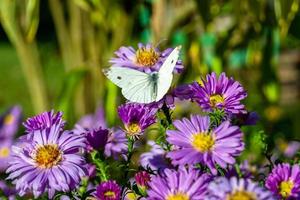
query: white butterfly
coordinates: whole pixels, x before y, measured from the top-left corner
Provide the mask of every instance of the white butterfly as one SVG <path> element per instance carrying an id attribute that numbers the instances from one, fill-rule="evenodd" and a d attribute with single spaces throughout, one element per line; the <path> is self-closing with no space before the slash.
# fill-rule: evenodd
<path id="1" fill-rule="evenodd" d="M 141 103 L 149 103 L 161 100 L 168 91 L 171 85 L 173 77 L 173 71 L 179 56 L 179 52 L 182 46 L 178 46 L 173 50 L 162 65 L 158 72 L 153 72 L 149 74 L 133 69 L 118 66 L 114 65 L 112 67 L 103 70 L 104 74 L 115 84 L 121 88 L 123 96 L 128 100 L 132 102 Z"/>

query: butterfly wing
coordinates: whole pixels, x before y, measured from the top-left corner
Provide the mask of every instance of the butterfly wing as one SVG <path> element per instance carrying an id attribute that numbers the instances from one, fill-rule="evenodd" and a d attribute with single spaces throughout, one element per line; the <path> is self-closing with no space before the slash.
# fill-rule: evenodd
<path id="1" fill-rule="evenodd" d="M 157 88 L 157 95 L 155 101 L 158 101 L 162 99 L 163 97 L 168 91 L 171 85 L 173 77 L 173 71 L 179 56 L 179 51 L 180 53 L 181 46 L 178 46 L 172 51 L 163 64 L 160 69 L 158 73 Z"/>
<path id="2" fill-rule="evenodd" d="M 155 86 L 156 88 L 155 82 L 151 81 L 151 75 L 132 69 L 123 67 L 113 66 L 109 68 L 104 70 L 104 74 L 115 84 L 121 88 L 122 88 L 122 93 L 124 97 L 128 100 L 132 102 L 143 103 L 149 103 L 155 101 L 156 94 L 155 93 Z"/>
<path id="3" fill-rule="evenodd" d="M 141 103 L 150 103 L 155 101 L 156 94 L 156 90 L 157 84 L 154 83 L 156 82 L 151 81 L 149 76 L 149 79 L 144 81 L 138 82 L 138 80 L 133 80 L 132 84 L 128 85 L 128 87 L 126 87 L 122 88 L 122 93 L 124 97 L 132 102 Z"/>

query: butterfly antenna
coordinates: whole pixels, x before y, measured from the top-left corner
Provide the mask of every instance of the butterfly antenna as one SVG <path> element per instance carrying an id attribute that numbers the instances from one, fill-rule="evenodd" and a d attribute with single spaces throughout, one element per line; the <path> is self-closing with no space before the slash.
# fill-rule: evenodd
<path id="1" fill-rule="evenodd" d="M 162 39 L 159 41 L 158 42 L 155 46 L 155 48 L 157 48 L 164 42 L 168 40 L 169 39 L 163 38 L 165 39 Z"/>

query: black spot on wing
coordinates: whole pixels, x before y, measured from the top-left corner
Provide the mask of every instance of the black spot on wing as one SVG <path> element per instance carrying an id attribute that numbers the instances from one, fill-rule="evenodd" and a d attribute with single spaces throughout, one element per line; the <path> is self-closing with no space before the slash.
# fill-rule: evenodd
<path id="1" fill-rule="evenodd" d="M 117 79 L 120 80 L 123 78 L 121 76 L 117 76 Z"/>

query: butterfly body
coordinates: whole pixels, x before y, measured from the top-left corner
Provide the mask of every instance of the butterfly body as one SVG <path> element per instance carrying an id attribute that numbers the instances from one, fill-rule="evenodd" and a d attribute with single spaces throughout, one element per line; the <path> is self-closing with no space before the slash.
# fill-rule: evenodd
<path id="1" fill-rule="evenodd" d="M 180 47 L 176 47 L 170 54 L 162 65 L 158 72 L 146 73 L 134 69 L 122 67 L 114 65 L 107 69 L 103 70 L 104 74 L 115 84 L 121 88 L 122 88 L 122 93 L 125 98 L 132 102 L 143 103 L 147 103 L 156 102 L 162 99 L 163 97 L 168 91 L 171 85 L 173 77 L 173 71 L 179 56 Z"/>

